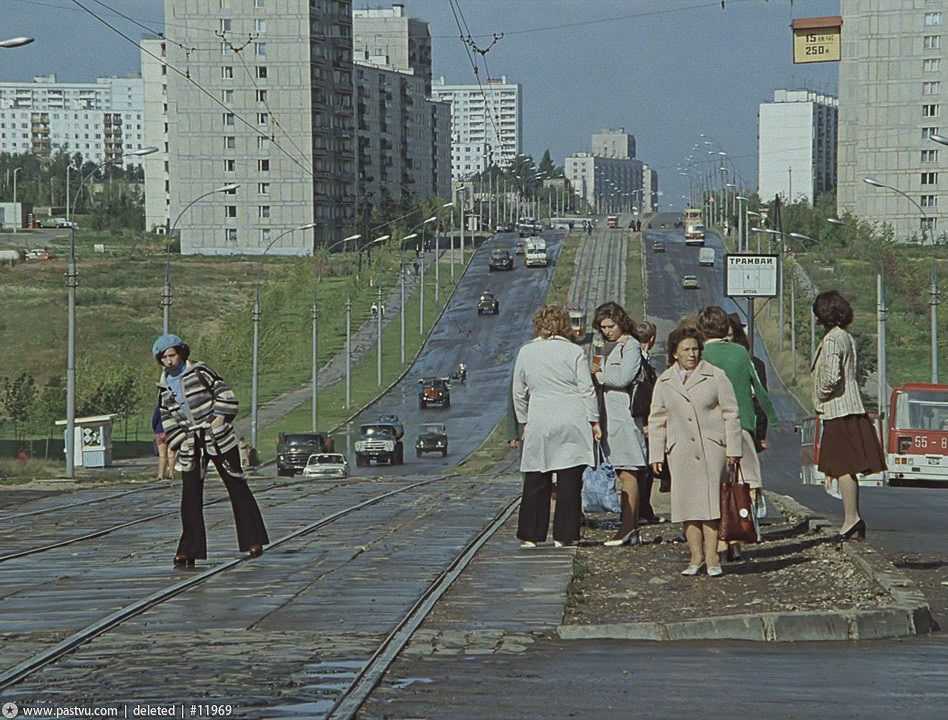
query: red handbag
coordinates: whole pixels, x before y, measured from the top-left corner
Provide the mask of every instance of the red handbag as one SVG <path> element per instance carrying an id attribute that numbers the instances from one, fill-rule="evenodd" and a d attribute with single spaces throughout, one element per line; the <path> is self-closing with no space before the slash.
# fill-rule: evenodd
<path id="1" fill-rule="evenodd" d="M 727 479 L 720 485 L 720 520 L 717 536 L 719 540 L 726 542 L 738 542 L 751 543 L 760 541 L 753 509 L 749 486 L 740 476 L 739 464 L 735 463 L 728 466 L 728 472 Z"/>

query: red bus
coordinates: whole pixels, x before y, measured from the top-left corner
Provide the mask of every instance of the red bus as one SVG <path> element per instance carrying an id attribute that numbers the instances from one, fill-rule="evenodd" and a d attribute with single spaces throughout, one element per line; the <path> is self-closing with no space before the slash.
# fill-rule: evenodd
<path id="1" fill-rule="evenodd" d="M 909 383 L 893 389 L 890 404 L 887 443 L 887 461 L 890 480 L 897 484 L 907 481 L 936 482 L 948 481 L 948 384 Z"/>
<path id="2" fill-rule="evenodd" d="M 796 429 L 801 433 L 801 458 L 800 479 L 803 484 L 824 484 L 825 476 L 818 468 L 822 427 L 819 416 L 814 415 L 804 419 Z M 884 472 L 878 474 L 859 476 L 859 486 L 866 486 L 879 487 L 888 484 L 888 473 Z M 874 414 L 869 414 L 881 443 L 883 436 L 882 421 Z M 838 484 L 834 481 L 828 491 L 832 495 L 839 498 Z"/>

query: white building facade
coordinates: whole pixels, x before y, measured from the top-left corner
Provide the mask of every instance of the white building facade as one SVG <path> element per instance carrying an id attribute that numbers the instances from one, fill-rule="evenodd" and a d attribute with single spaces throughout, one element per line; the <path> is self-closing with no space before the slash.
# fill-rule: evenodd
<path id="1" fill-rule="evenodd" d="M 392 8 L 353 9 L 353 56 L 355 61 L 367 61 L 405 71 L 411 71 L 425 81 L 424 96 L 430 96 L 432 79 L 432 46 L 429 24 L 422 20 L 405 16 L 404 3 L 393 3 Z"/>
<path id="2" fill-rule="evenodd" d="M 79 152 L 84 160 L 100 163 L 118 161 L 123 165 L 141 165 L 142 157 L 121 158 L 125 154 L 145 147 L 143 140 L 143 81 L 139 76 L 98 78 L 95 83 L 58 83 L 55 75 L 35 77 L 31 83 L 0 82 L 0 152 L 46 156 L 61 150 L 71 154 Z"/>
<path id="3" fill-rule="evenodd" d="M 758 194 L 765 200 L 780 195 L 785 202 L 807 201 L 812 204 L 818 195 L 833 189 L 837 182 L 837 161 L 838 101 L 835 97 L 806 90 L 791 90 L 779 89 L 774 91 L 773 102 L 761 103 L 759 107 L 758 164 Z"/>
<path id="4" fill-rule="evenodd" d="M 632 207 L 638 207 L 644 192 L 643 183 L 643 163 L 637 159 L 601 157 L 590 153 L 576 153 L 565 158 L 564 167 L 565 175 L 572 187 L 574 194 L 584 199 L 596 213 L 609 213 L 632 212 Z"/>
<path id="5" fill-rule="evenodd" d="M 851 212 L 868 220 L 892 224 L 897 241 L 921 239 L 923 230 L 929 228 L 928 239 L 946 229 L 940 219 L 946 201 L 939 196 L 948 179 L 942 169 L 948 157 L 948 149 L 930 140 L 932 135 L 948 135 L 948 58 L 944 57 L 948 44 L 948 2 L 919 0 L 874 0 L 871 4 L 860 0 L 841 0 L 840 10 L 843 19 L 842 56 L 839 68 L 839 98 L 840 102 L 838 212 Z M 863 181 L 869 176 L 908 195 L 911 201 L 890 190 L 871 186 Z"/>
<path id="6" fill-rule="evenodd" d="M 451 109 L 452 155 L 452 173 L 454 181 L 460 181 L 483 171 L 492 165 L 504 167 L 510 164 L 521 151 L 522 143 L 522 90 L 519 84 L 508 82 L 507 76 L 497 79 L 488 79 L 481 85 L 447 85 L 443 77 L 432 88 L 432 96 L 449 104 Z"/>

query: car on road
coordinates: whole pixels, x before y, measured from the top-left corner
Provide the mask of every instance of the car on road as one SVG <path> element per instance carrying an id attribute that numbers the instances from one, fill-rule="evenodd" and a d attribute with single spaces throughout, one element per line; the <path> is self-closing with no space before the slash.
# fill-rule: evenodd
<path id="1" fill-rule="evenodd" d="M 497 315 L 499 312 L 499 303 L 493 294 L 489 292 L 482 292 L 477 303 L 477 311 L 478 315 L 487 314 Z"/>
<path id="2" fill-rule="evenodd" d="M 696 275 L 684 275 L 682 278 L 682 289 L 699 289 L 699 283 Z"/>
<path id="3" fill-rule="evenodd" d="M 433 404 L 438 405 L 443 408 L 450 408 L 450 391 L 451 387 L 449 378 L 439 377 L 426 377 L 418 380 L 419 387 L 418 404 L 420 409 L 425 409 Z"/>
<path id="4" fill-rule="evenodd" d="M 347 478 L 349 475 L 349 462 L 343 454 L 335 453 L 320 453 L 310 455 L 304 468 L 302 473 L 303 477 L 317 478 L 326 477 Z"/>
<path id="5" fill-rule="evenodd" d="M 277 455 L 277 476 L 293 476 L 298 472 L 303 471 L 311 455 L 321 453 L 330 452 L 334 450 L 333 438 L 325 432 L 299 432 L 295 433 L 282 433 L 278 434 Z"/>
<path id="6" fill-rule="evenodd" d="M 419 433 L 416 443 L 416 457 L 422 457 L 424 453 L 431 452 L 439 452 L 443 458 L 447 455 L 448 447 L 448 439 L 445 425 L 440 423 L 426 423 L 419 426 Z"/>
<path id="7" fill-rule="evenodd" d="M 662 253 L 666 252 L 665 242 L 659 241 L 655 241 L 652 245 L 653 252 L 658 253 Z"/>
<path id="8" fill-rule="evenodd" d="M 513 270 L 514 264 L 513 257 L 507 249 L 493 249 L 490 254 L 488 265 L 491 272 L 495 270 Z"/>
<path id="9" fill-rule="evenodd" d="M 698 261 L 700 266 L 714 266 L 715 262 L 715 252 L 714 248 L 708 247 L 702 247 L 699 251 Z"/>

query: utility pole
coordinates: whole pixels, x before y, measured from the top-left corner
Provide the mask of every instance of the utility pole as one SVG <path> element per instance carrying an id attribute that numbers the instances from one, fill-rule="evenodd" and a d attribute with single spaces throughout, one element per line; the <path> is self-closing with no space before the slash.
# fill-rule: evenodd
<path id="1" fill-rule="evenodd" d="M 379 282 L 377 285 L 377 311 L 376 315 L 377 323 L 377 385 L 381 388 L 382 382 L 382 321 L 383 311 L 381 285 Z"/>
<path id="2" fill-rule="evenodd" d="M 404 261 L 400 261 L 400 297 L 401 301 L 400 306 L 400 362 L 404 365 L 406 359 L 405 344 L 405 321 L 406 311 L 405 272 Z"/>
<path id="3" fill-rule="evenodd" d="M 351 291 L 347 284 L 346 303 L 345 307 L 346 315 L 346 331 L 345 352 L 346 356 L 345 371 L 345 407 L 348 409 L 351 405 Z"/>
<path id="4" fill-rule="evenodd" d="M 311 381 L 312 389 L 312 431 L 316 433 L 318 425 L 318 337 L 317 333 L 318 327 L 318 288 L 314 284 L 314 291 L 313 304 L 311 313 L 312 321 L 312 377 Z"/>
<path id="5" fill-rule="evenodd" d="M 420 284 L 419 307 L 419 334 L 423 336 L 424 334 L 424 284 L 425 262 L 425 258 L 423 254 L 420 259 Z"/>

